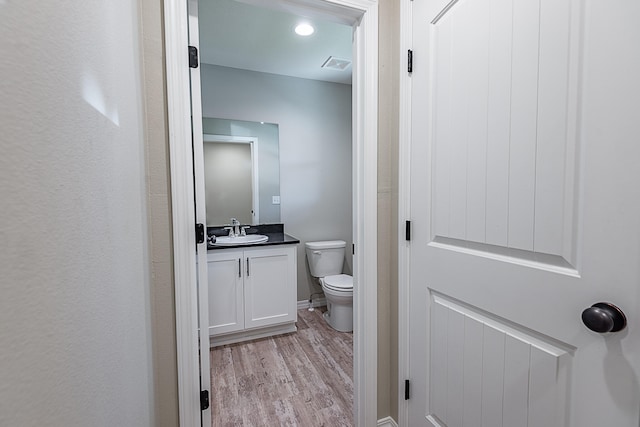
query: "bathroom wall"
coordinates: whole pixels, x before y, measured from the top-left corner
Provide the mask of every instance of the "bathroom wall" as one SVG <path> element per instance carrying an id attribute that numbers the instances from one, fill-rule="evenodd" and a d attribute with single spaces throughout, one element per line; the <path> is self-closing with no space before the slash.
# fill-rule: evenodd
<path id="1" fill-rule="evenodd" d="M 300 239 L 301 243 L 298 247 L 298 300 L 307 300 L 311 292 L 317 292 L 321 289 L 309 275 L 303 243 L 307 241 L 340 239 L 347 242 L 345 273 L 352 273 L 351 244 L 352 240 L 351 125 L 351 86 L 202 64 L 201 71 L 203 116 L 261 122 L 275 123 L 279 124 L 281 217 L 286 232 Z"/>
<path id="2" fill-rule="evenodd" d="M 52 2 L 0 0 L 0 122 L 2 155 L 0 159 L 0 269 L 2 273 L 0 305 L 0 426 L 140 426 L 155 426 L 154 359 L 152 355 L 150 277 L 148 246 L 147 194 L 144 153 L 144 121 L 139 2 L 134 0 L 109 0 Z"/>

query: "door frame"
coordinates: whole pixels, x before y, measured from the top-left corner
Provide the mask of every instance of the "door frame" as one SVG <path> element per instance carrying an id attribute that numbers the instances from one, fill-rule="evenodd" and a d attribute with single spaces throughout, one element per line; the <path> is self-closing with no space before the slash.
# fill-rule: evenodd
<path id="1" fill-rule="evenodd" d="M 354 275 L 356 282 L 354 289 L 354 421 L 357 426 L 377 425 L 377 144 L 378 82 L 378 0 L 269 0 L 272 5 L 284 7 L 306 7 L 314 10 L 319 14 L 330 14 L 354 25 L 354 51 L 352 92 L 353 162 L 353 213 Z M 189 68 L 188 63 L 188 17 L 186 0 L 164 0 L 164 20 L 170 171 L 176 323 L 179 417 L 181 426 L 197 426 L 201 425 L 200 404 L 197 282 L 194 223 L 195 219 L 194 196 Z"/>
<path id="2" fill-rule="evenodd" d="M 401 65 L 399 87 L 399 149 L 398 157 L 399 161 L 398 169 L 399 173 L 398 180 L 399 189 L 398 202 L 398 236 L 405 232 L 405 220 L 411 220 L 410 190 L 411 162 L 411 108 L 412 94 L 411 75 L 401 60 Z M 398 244 L 398 384 L 398 390 L 405 390 L 405 380 L 410 380 L 409 349 L 409 340 L 410 294 L 409 290 L 410 276 L 410 241 L 399 239 Z M 412 38 L 412 2 L 401 2 L 400 9 L 400 52 L 406 52 L 413 49 Z M 408 402 L 405 398 L 404 393 L 398 393 L 398 426 L 408 426 Z"/>

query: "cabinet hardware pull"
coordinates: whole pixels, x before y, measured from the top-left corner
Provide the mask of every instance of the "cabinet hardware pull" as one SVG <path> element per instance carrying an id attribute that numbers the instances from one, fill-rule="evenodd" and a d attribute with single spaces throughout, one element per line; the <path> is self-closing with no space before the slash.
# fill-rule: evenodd
<path id="1" fill-rule="evenodd" d="M 243 277 L 241 275 L 241 258 L 239 258 L 238 261 L 238 276 L 239 278 Z"/>
<path id="2" fill-rule="evenodd" d="M 250 276 L 249 258 L 247 256 L 247 277 Z"/>

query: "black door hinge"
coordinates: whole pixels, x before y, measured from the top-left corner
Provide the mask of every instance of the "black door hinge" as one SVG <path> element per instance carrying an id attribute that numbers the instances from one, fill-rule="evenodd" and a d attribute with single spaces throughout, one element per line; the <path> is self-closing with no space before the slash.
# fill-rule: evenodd
<path id="1" fill-rule="evenodd" d="M 207 390 L 202 390 L 200 396 L 201 410 L 203 411 L 209 408 L 210 404 L 209 397 L 209 391 Z"/>
<path id="2" fill-rule="evenodd" d="M 198 68 L 199 63 L 198 58 L 198 50 L 197 48 L 193 46 L 189 46 L 189 67 L 192 68 Z"/>
<path id="3" fill-rule="evenodd" d="M 408 56 L 407 69 L 408 73 L 412 73 L 413 65 L 413 52 L 410 48 L 408 51 Z"/>
<path id="4" fill-rule="evenodd" d="M 199 244 L 204 243 L 205 237 L 204 225 L 200 223 L 195 224 L 195 229 L 196 243 Z"/>
<path id="5" fill-rule="evenodd" d="M 405 223 L 405 237 L 406 241 L 410 241 L 411 239 L 411 221 L 407 220 Z"/>
<path id="6" fill-rule="evenodd" d="M 405 380 L 405 397 L 404 395 L 405 400 L 409 400 L 410 396 L 410 382 L 407 378 L 407 380 Z"/>

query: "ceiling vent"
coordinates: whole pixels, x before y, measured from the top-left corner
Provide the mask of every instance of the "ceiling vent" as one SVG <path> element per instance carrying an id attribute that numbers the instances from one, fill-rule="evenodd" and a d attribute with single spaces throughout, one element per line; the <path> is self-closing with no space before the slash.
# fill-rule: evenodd
<path id="1" fill-rule="evenodd" d="M 337 70 L 342 71 L 346 70 L 351 64 L 351 61 L 345 59 L 341 59 L 330 56 L 323 64 L 320 68 L 325 68 Z"/>

